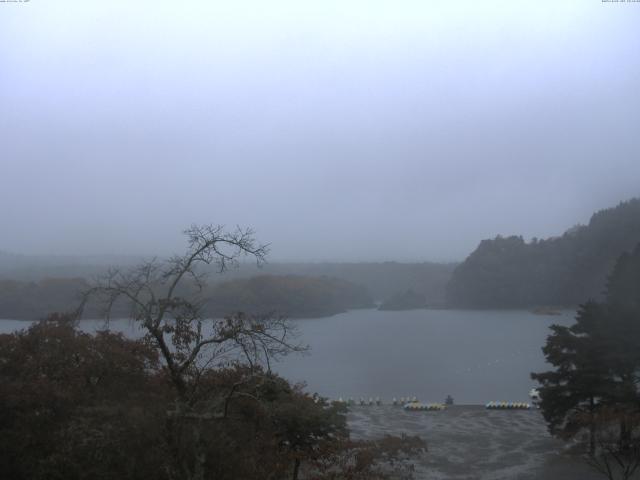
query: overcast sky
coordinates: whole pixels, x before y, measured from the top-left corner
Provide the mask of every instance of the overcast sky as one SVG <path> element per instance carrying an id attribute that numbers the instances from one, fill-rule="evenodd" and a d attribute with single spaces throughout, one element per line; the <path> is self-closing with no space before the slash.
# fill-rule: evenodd
<path id="1" fill-rule="evenodd" d="M 271 260 L 462 260 L 482 239 L 502 234 L 545 237 L 559 234 L 577 222 L 587 222 L 592 212 L 640 194 L 640 3 L 604 3 L 600 0 L 284 1 L 102 1 L 32 0 L 27 3 L 0 3 L 0 250 L 32 254 L 163 254 L 182 250 L 181 231 L 193 222 L 253 226 L 259 239 L 272 244 Z"/>

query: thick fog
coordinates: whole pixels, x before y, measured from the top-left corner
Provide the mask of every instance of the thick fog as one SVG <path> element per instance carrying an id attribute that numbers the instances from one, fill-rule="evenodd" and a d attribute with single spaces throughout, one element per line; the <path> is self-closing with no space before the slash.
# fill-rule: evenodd
<path id="1" fill-rule="evenodd" d="M 577 222 L 586 222 L 593 211 L 640 194 L 640 3 L 612 3 L 599 0 L 509 1 L 226 1 L 33 1 L 0 5 L 0 250 L 31 254 L 163 254 L 182 249 L 180 231 L 192 223 L 219 223 L 254 227 L 260 240 L 272 243 L 272 260 L 456 260 L 464 258 L 482 238 L 515 233 L 528 237 L 557 235 Z"/>

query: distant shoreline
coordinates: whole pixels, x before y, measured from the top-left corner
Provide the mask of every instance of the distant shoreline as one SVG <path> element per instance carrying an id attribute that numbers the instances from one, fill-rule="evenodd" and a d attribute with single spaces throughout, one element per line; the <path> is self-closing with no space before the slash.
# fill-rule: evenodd
<path id="1" fill-rule="evenodd" d="M 416 311 L 422 310 L 427 311 L 468 311 L 489 312 L 493 311 L 502 313 L 511 311 L 514 312 L 527 312 L 539 316 L 560 316 L 573 315 L 579 307 L 577 306 L 549 307 L 525 307 L 521 308 L 507 307 L 501 308 L 497 307 L 493 308 L 473 308 L 439 305 L 433 305 L 420 308 L 402 309 L 393 310 L 381 309 L 377 306 L 360 308 L 355 308 L 343 310 L 332 313 L 319 316 L 299 316 L 287 316 L 291 320 L 318 320 L 333 317 L 355 311 L 388 312 L 386 313 Z M 37 322 L 42 318 L 0 318 L 0 322 L 14 321 L 15 322 Z M 98 318 L 82 318 L 80 322 L 101 320 Z M 113 320 L 122 320 L 118 318 Z"/>

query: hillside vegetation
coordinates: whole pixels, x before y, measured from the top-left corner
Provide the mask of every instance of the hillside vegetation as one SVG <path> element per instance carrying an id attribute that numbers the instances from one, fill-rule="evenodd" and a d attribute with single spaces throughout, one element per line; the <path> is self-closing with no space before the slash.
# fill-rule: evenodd
<path id="1" fill-rule="evenodd" d="M 491 240 L 483 240 L 472 254 L 456 268 L 447 287 L 447 299 L 452 306 L 484 308 L 514 308 L 547 305 L 574 306 L 590 298 L 599 299 L 604 290 L 607 277 L 620 255 L 631 250 L 640 240 L 640 199 L 632 199 L 612 208 L 599 211 L 592 216 L 588 225 L 574 227 L 565 232 L 562 236 L 527 242 L 520 236 L 498 237 Z"/>
<path id="2" fill-rule="evenodd" d="M 423 262 L 419 263 L 381 262 L 343 263 L 319 262 L 321 263 L 268 263 L 263 269 L 263 273 L 283 275 L 291 274 L 309 276 L 324 276 L 342 279 L 366 287 L 368 291 L 375 300 L 385 300 L 391 297 L 405 292 L 410 289 L 423 296 L 430 305 L 441 305 L 445 303 L 446 286 L 456 265 L 452 263 Z"/>
<path id="3" fill-rule="evenodd" d="M 9 319 L 32 320 L 44 318 L 51 312 L 68 311 L 76 307 L 80 300 L 79 296 L 80 292 L 88 287 L 88 283 L 83 278 L 46 278 L 37 282 L 33 282 L 9 280 L 0 280 L 0 318 Z"/>
<path id="4" fill-rule="evenodd" d="M 373 301 L 364 287 L 340 279 L 325 277 L 308 277 L 292 275 L 281 276 L 271 275 L 264 275 L 245 279 L 240 279 L 215 285 L 206 308 L 210 315 L 222 316 L 239 310 L 250 314 L 271 313 L 297 318 L 306 317 L 321 317 L 333 315 L 351 309 L 373 307 Z"/>
<path id="5" fill-rule="evenodd" d="M 387 301 L 410 290 L 420 295 L 431 306 L 442 306 L 445 302 L 445 289 L 456 264 L 426 262 L 418 263 L 380 262 L 358 263 L 337 263 L 325 262 L 311 263 L 273 262 L 258 268 L 253 263 L 242 263 L 238 269 L 231 269 L 221 275 L 212 270 L 210 280 L 211 287 L 219 300 L 222 291 L 248 302 L 247 306 L 268 305 L 293 312 L 297 316 L 317 315 L 304 312 L 299 303 L 302 296 L 311 302 L 309 311 L 334 312 L 370 303 L 363 301 L 363 291 L 355 294 L 353 284 L 364 287 L 367 297 L 371 296 L 374 300 Z M 107 274 L 110 268 L 127 268 L 145 258 L 108 256 L 102 257 L 59 257 L 14 255 L 0 252 L 0 318 L 36 319 L 42 318 L 52 311 L 68 310 L 77 300 L 76 293 L 87 286 L 86 280 Z M 293 277 L 288 280 L 271 280 L 290 287 L 274 288 L 271 293 L 281 299 L 275 302 L 265 298 L 256 299 L 262 293 L 250 292 L 243 296 L 232 290 L 242 284 L 249 288 L 261 288 L 248 280 L 265 275 L 271 277 Z M 316 287 L 328 294 L 324 299 L 330 303 L 324 306 L 317 305 L 321 296 L 311 295 L 309 281 L 304 288 L 294 286 L 293 276 L 301 283 L 300 277 L 325 278 L 324 283 L 317 281 Z M 344 295 L 362 299 L 344 304 L 337 293 L 327 293 L 340 284 L 346 289 Z M 290 292 L 299 299 L 283 299 L 283 288 L 290 288 Z M 232 287 L 223 284 L 236 281 L 245 281 Z M 230 306 L 226 299 L 222 299 L 226 309 Z M 212 308 L 216 312 L 221 312 L 220 308 Z"/>
<path id="6" fill-rule="evenodd" d="M 373 301 L 366 288 L 344 280 L 325 277 L 310 277 L 290 275 L 263 275 L 254 277 L 214 283 L 206 288 L 202 293 L 202 297 L 205 301 L 205 311 L 208 315 L 219 317 L 239 311 L 251 314 L 263 314 L 270 313 L 290 317 L 321 317 L 333 315 L 351 309 L 373 307 Z M 78 305 L 81 292 L 89 287 L 89 282 L 80 278 L 47 278 L 37 282 L 29 282 L 9 280 L 0 280 L 0 318 L 10 319 L 33 320 L 44 318 L 51 312 L 71 310 Z M 120 316 L 129 316 L 129 307 L 122 302 L 117 305 L 115 313 Z M 86 312 L 87 316 L 100 316 L 101 312 L 94 305 L 88 304 Z M 193 293 L 189 288 L 182 293 Z"/>

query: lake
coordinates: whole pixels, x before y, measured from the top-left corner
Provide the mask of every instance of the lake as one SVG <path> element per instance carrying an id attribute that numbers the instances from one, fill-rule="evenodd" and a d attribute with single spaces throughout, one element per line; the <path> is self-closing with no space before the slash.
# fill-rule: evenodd
<path id="1" fill-rule="evenodd" d="M 536 385 L 529 378 L 529 372 L 548 369 L 541 350 L 549 333 L 548 327 L 553 323 L 568 325 L 573 322 L 574 311 L 566 311 L 560 316 L 541 316 L 526 311 L 426 310 L 401 311 L 355 310 L 327 318 L 295 320 L 302 342 L 310 346 L 309 354 L 290 356 L 273 365 L 274 369 L 292 381 L 306 381 L 309 390 L 331 398 L 379 397 L 388 402 L 394 397 L 415 396 L 426 402 L 443 401 L 449 393 L 459 404 L 483 404 L 491 400 L 527 401 L 529 389 Z M 111 322 L 112 328 L 134 337 L 140 332 L 125 319 Z M 27 321 L 1 320 L 0 331 L 5 333 L 27 326 Z M 103 321 L 82 321 L 82 329 L 90 331 L 103 327 Z"/>

